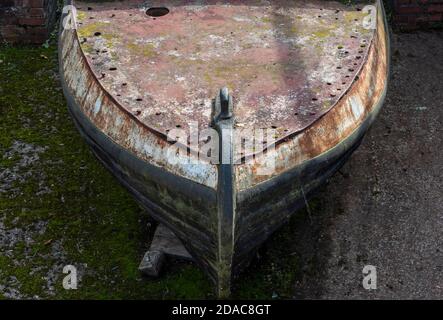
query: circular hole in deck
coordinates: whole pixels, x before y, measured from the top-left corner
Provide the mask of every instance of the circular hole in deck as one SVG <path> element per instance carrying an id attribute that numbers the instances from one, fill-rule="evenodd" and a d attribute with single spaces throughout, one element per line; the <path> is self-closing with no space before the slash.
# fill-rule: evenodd
<path id="1" fill-rule="evenodd" d="M 168 8 L 164 7 L 151 7 L 153 8 L 149 8 L 146 12 L 147 15 L 153 17 L 161 17 L 167 15 L 170 11 Z"/>

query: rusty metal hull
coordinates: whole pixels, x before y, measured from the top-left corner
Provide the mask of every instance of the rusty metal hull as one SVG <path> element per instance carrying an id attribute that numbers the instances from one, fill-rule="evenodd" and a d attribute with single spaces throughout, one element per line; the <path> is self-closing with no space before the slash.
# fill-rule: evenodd
<path id="1" fill-rule="evenodd" d="M 59 44 L 60 70 L 64 93 L 67 99 L 70 112 L 80 132 L 100 160 L 151 214 L 158 221 L 166 225 L 180 238 L 187 249 L 214 282 L 221 297 L 229 295 L 232 280 L 247 266 L 258 247 L 293 214 L 305 204 L 307 198 L 346 161 L 359 144 L 382 106 L 387 86 L 389 67 L 389 42 L 384 11 L 378 1 L 377 26 L 361 69 L 350 87 L 331 109 L 307 127 L 279 140 L 274 151 L 277 161 L 275 170 L 269 176 L 261 176 L 256 174 L 263 162 L 252 161 L 226 166 L 207 163 L 189 167 L 179 163 L 171 164 L 162 152 L 169 145 L 162 133 L 146 125 L 124 107 L 104 86 L 94 73 L 83 51 L 76 31 L 61 28 Z"/>

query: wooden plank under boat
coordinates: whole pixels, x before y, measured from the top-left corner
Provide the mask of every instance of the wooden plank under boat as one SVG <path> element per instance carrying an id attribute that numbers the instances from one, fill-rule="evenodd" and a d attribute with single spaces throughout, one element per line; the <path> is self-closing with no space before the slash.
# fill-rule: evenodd
<path id="1" fill-rule="evenodd" d="M 65 10 L 60 31 L 59 50 L 61 79 L 71 114 L 78 128 L 99 159 L 151 214 L 158 221 L 172 230 L 214 282 L 221 297 L 229 295 L 232 281 L 248 264 L 258 247 L 293 214 L 305 204 L 306 198 L 340 167 L 357 147 L 382 106 L 386 92 L 389 69 L 389 41 L 384 11 L 380 2 L 365 1 L 349 6 L 330 1 L 234 1 L 179 1 L 153 1 L 130 0 L 116 2 L 66 1 L 67 5 L 75 5 L 76 10 Z M 195 126 L 199 131 L 213 127 L 220 133 L 218 162 L 198 158 L 202 141 L 192 144 L 167 140 L 171 131 Z M 237 139 L 238 132 L 262 128 L 272 129 L 272 134 L 248 151 L 241 139 Z M 171 161 L 168 150 L 178 144 L 193 162 Z M 362 24 L 372 11 L 362 10 L 365 5 L 373 5 L 376 10 L 374 29 Z M 270 168 L 268 157 L 274 159 Z"/>

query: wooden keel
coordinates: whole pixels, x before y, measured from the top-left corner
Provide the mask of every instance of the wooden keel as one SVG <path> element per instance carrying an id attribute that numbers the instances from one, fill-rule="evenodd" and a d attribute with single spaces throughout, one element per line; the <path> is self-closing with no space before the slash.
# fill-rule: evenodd
<path id="1" fill-rule="evenodd" d="M 236 209 L 235 180 L 235 176 L 233 154 L 234 117 L 233 112 L 233 101 L 227 88 L 222 88 L 215 100 L 214 121 L 214 125 L 219 135 L 219 145 L 221 149 L 219 155 L 217 203 L 218 209 L 218 248 L 217 293 L 220 298 L 228 298 L 231 292 L 232 268 L 234 249 L 234 217 Z"/>

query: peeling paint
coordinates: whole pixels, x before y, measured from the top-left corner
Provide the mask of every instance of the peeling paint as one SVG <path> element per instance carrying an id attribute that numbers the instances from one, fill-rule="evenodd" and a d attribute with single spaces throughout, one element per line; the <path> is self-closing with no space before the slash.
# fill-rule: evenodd
<path id="1" fill-rule="evenodd" d="M 94 116 L 96 116 L 100 111 L 102 103 L 102 98 L 103 97 L 99 96 L 96 101 L 95 104 L 93 112 Z"/>

